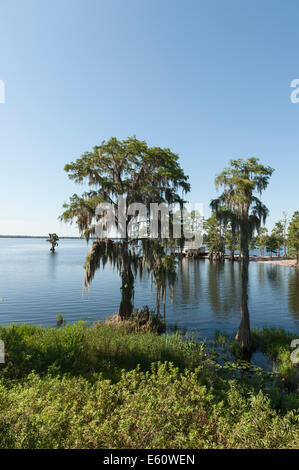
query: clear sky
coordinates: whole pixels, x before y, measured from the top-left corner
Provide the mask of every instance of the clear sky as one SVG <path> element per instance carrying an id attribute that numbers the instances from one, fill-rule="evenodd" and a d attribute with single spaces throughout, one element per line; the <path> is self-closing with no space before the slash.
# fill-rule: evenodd
<path id="1" fill-rule="evenodd" d="M 110 136 L 122 138 L 135 134 L 152 145 L 165 146 L 180 154 L 181 162 L 192 183 L 191 201 L 203 203 L 208 216 L 210 199 L 216 196 L 214 178 L 232 158 L 256 156 L 276 169 L 263 199 L 270 209 L 269 227 L 280 217 L 284 209 L 291 215 L 298 208 L 299 164 L 299 105 L 290 101 L 291 81 L 299 77 L 299 15 L 298 0 L 28 0 L 0 0 L 0 80 L 4 80 L 6 102 L 0 105 L 0 199 L 1 203 L 0 234 L 44 234 L 55 231 L 60 235 L 77 234 L 76 230 L 57 221 L 63 203 L 72 193 L 84 191 L 69 181 L 63 170 L 64 165 Z"/>

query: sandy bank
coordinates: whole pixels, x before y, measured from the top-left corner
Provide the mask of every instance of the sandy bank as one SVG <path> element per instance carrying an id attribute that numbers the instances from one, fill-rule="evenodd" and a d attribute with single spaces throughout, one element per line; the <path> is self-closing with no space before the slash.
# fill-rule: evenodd
<path id="1" fill-rule="evenodd" d="M 278 258 L 265 257 L 263 258 L 251 259 L 258 262 L 273 264 L 287 266 L 295 267 L 296 263 L 296 260 L 292 259 Z"/>

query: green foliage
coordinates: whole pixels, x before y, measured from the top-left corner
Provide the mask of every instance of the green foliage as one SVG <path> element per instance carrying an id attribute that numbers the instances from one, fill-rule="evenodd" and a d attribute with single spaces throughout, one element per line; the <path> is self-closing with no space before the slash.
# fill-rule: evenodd
<path id="1" fill-rule="evenodd" d="M 284 256 L 287 256 L 287 235 L 289 220 L 288 213 L 284 211 L 282 215 L 282 220 L 281 218 L 280 223 L 282 227 L 282 238 L 283 242 L 282 243 L 284 252 Z"/>
<path id="2" fill-rule="evenodd" d="M 214 254 L 218 254 L 223 257 L 225 249 L 225 226 L 222 222 L 217 216 L 215 212 L 210 216 L 211 217 L 204 221 L 205 239 L 205 243 L 209 250 L 210 255 Z"/>
<path id="3" fill-rule="evenodd" d="M 219 346 L 225 347 L 227 345 L 228 341 L 228 339 L 226 335 L 221 332 L 217 330 L 215 333 L 214 340 L 216 345 L 221 345 Z"/>
<path id="4" fill-rule="evenodd" d="M 56 377 L 49 374 L 42 378 L 32 372 L 24 383 L 12 383 L 9 387 L 4 379 L 0 383 L 0 448 L 184 448 L 295 448 L 298 444 L 298 413 L 291 411 L 282 416 L 272 409 L 270 399 L 261 392 L 255 394 L 251 391 L 245 390 L 234 381 L 228 381 L 225 398 L 221 400 L 213 389 L 205 384 L 205 371 L 200 367 L 192 371 L 181 372 L 170 363 L 158 363 L 152 365 L 150 371 L 142 372 L 138 368 L 130 372 L 123 372 L 118 383 L 114 384 L 99 377 L 92 383 L 80 377 Z"/>
<path id="5" fill-rule="evenodd" d="M 272 255 L 272 254 L 277 252 L 280 246 L 280 242 L 278 237 L 277 237 L 275 232 L 271 231 L 273 232 L 267 237 L 266 246 L 267 251 L 271 253 L 271 257 Z"/>
<path id="6" fill-rule="evenodd" d="M 264 204 L 256 197 L 255 193 L 261 194 L 264 189 L 268 186 L 269 180 L 274 170 L 273 168 L 260 164 L 258 158 L 250 158 L 245 160 L 239 159 L 230 161 L 230 166 L 217 176 L 215 182 L 217 188 L 222 187 L 224 192 L 215 200 L 211 201 L 211 206 L 218 214 L 224 220 L 232 222 L 241 229 L 241 234 L 247 229 L 247 238 L 251 238 L 255 229 L 259 229 L 261 222 L 265 221 L 268 211 Z"/>
<path id="7" fill-rule="evenodd" d="M 240 231 L 241 251 L 243 256 L 247 255 L 249 242 L 253 236 L 255 230 L 259 230 L 262 222 L 265 222 L 268 212 L 266 207 L 256 195 L 261 193 L 268 186 L 269 180 L 274 170 L 273 168 L 260 164 L 258 158 L 250 158 L 245 160 L 239 159 L 230 161 L 230 166 L 224 169 L 222 173 L 216 177 L 215 183 L 217 188 L 222 187 L 224 192 L 216 199 L 211 201 L 211 207 L 216 213 L 217 217 L 225 223 L 230 222 L 233 232 Z"/>
<path id="8" fill-rule="evenodd" d="M 144 306 L 143 308 L 133 309 L 132 315 L 126 320 L 122 319 L 118 313 L 115 314 L 105 320 L 105 323 L 123 327 L 127 333 L 156 333 L 160 334 L 165 332 L 166 328 L 165 322 L 161 318 L 160 314 L 154 312 L 149 310 L 148 306 Z M 93 325 L 99 325 L 97 322 Z"/>
<path id="9" fill-rule="evenodd" d="M 299 401 L 295 393 L 287 394 L 259 377 L 258 367 L 255 376 L 242 371 L 236 364 L 221 366 L 206 351 L 204 346 L 189 335 L 184 336 L 180 333 L 161 335 L 150 333 L 133 333 L 127 330 L 124 325 L 96 324 L 90 328 L 80 322 L 57 329 L 36 327 L 27 325 L 0 327 L 0 336 L 6 344 L 6 363 L 0 365 L 0 448 L 183 448 L 297 448 L 299 444 Z M 224 336 L 218 333 L 219 343 L 224 343 Z M 269 338 L 269 333 L 263 332 L 263 338 Z M 277 333 L 278 338 L 282 341 L 283 333 Z"/>
<path id="10" fill-rule="evenodd" d="M 273 234 L 277 242 L 277 250 L 278 256 L 280 253 L 280 249 L 284 244 L 285 240 L 284 229 L 284 225 L 283 221 L 280 221 L 276 222 L 274 227 L 272 231 L 272 236 Z"/>
<path id="11" fill-rule="evenodd" d="M 49 233 L 49 239 L 45 240 L 51 244 L 51 246 L 50 251 L 55 252 L 55 249 L 58 245 L 59 238 L 57 234 L 55 233 Z"/>
<path id="12" fill-rule="evenodd" d="M 299 336 L 295 334 L 287 332 L 283 329 L 267 328 L 260 330 L 253 330 L 253 340 L 255 347 L 262 351 L 269 357 L 275 360 L 280 377 L 287 388 L 292 388 L 296 382 L 296 378 L 299 372 L 299 367 L 291 363 L 291 352 L 292 354 L 291 342 Z M 298 407 L 299 405 L 299 395 L 298 397 Z"/>
<path id="13" fill-rule="evenodd" d="M 66 373 L 88 377 L 92 377 L 93 373 L 102 373 L 104 377 L 117 381 L 122 368 L 130 370 L 141 364 L 144 370 L 149 369 L 151 363 L 155 361 L 171 361 L 179 367 L 196 367 L 203 356 L 202 346 L 198 343 L 185 341 L 184 337 L 179 333 L 168 335 L 159 335 L 147 332 L 136 334 L 136 325 L 129 321 L 118 324 L 108 323 L 94 323 L 93 327 L 88 327 L 83 321 L 57 329 L 39 327 L 28 325 L 0 327 L 0 338 L 5 342 L 6 363 L 0 366 L 0 375 L 11 378 L 24 378 L 32 369 L 41 374 L 54 367 L 59 373 Z"/>
<path id="14" fill-rule="evenodd" d="M 240 250 L 240 232 L 239 227 L 234 226 L 234 224 L 230 221 L 227 226 L 226 228 L 225 235 L 225 247 L 230 251 L 232 256 L 233 256 L 235 251 Z"/>
<path id="15" fill-rule="evenodd" d="M 264 250 L 266 247 L 268 239 L 268 232 L 267 228 L 263 227 L 261 227 L 258 232 L 258 237 L 257 235 L 256 243 L 260 251 L 261 255 L 264 255 Z"/>
<path id="16" fill-rule="evenodd" d="M 241 274 L 242 278 L 241 307 L 242 319 L 235 339 L 240 342 L 241 348 L 243 352 L 249 354 L 252 348 L 250 329 L 250 317 L 248 307 L 248 275 L 249 253 L 249 243 L 255 233 L 265 221 L 268 214 L 268 209 L 257 196 L 268 186 L 269 180 L 274 170 L 273 168 L 261 164 L 258 158 L 250 158 L 246 160 L 240 159 L 230 161 L 230 166 L 224 169 L 222 173 L 216 177 L 215 183 L 217 188 L 221 187 L 223 190 L 222 194 L 210 204 L 212 210 L 216 212 L 217 217 L 225 223 L 230 222 L 234 228 L 239 228 L 240 235 Z"/>
<path id="17" fill-rule="evenodd" d="M 293 215 L 293 216 L 289 225 L 288 232 L 288 240 L 287 242 L 289 250 L 290 255 L 297 258 L 297 264 L 299 267 L 299 211 L 296 211 Z"/>
<path id="18" fill-rule="evenodd" d="M 59 327 L 63 324 L 64 320 L 63 316 L 61 315 L 63 314 L 58 314 L 57 317 L 57 326 Z"/>
<path id="19" fill-rule="evenodd" d="M 123 319 L 127 319 L 133 312 L 134 277 L 138 267 L 141 272 L 145 260 L 152 251 L 155 240 L 143 239 L 144 234 L 133 239 L 128 231 L 129 225 L 135 216 L 135 212 L 123 220 L 119 217 L 118 196 L 126 196 L 126 208 L 133 203 L 143 203 L 148 207 L 151 202 L 169 204 L 174 203 L 183 204 L 182 194 L 190 190 L 188 179 L 179 163 L 179 156 L 167 148 L 149 147 L 145 141 L 141 141 L 134 136 L 120 141 L 114 137 L 94 147 L 92 151 L 84 153 L 81 157 L 65 166 L 68 177 L 76 183 L 81 184 L 87 184 L 91 189 L 80 196 L 74 193 L 69 202 L 64 204 L 64 211 L 60 219 L 66 222 L 76 222 L 80 231 L 88 241 L 91 236 L 99 235 L 99 239 L 92 245 L 85 262 L 85 287 L 89 287 L 96 271 L 101 263 L 105 263 L 107 259 L 117 266 L 122 280 L 121 292 L 122 296 L 119 313 Z M 99 203 L 104 203 L 108 209 L 113 210 L 113 217 L 115 232 L 114 237 L 122 241 L 117 241 L 107 238 L 104 233 L 100 236 L 95 229 L 96 224 L 104 223 L 106 214 L 97 214 L 96 208 Z M 150 223 L 150 215 L 148 210 L 148 216 L 142 222 L 142 228 L 146 230 Z M 120 237 L 116 234 L 117 230 L 121 230 L 124 236 Z M 135 249 L 143 252 L 139 255 L 135 253 Z"/>

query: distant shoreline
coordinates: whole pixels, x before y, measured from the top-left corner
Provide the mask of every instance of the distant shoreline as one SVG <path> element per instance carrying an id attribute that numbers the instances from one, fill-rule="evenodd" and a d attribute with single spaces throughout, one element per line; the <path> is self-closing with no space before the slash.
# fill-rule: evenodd
<path id="1" fill-rule="evenodd" d="M 272 264 L 279 265 L 283 266 L 296 267 L 296 259 L 295 259 L 288 257 L 266 256 L 250 255 L 249 257 L 249 261 L 250 261 L 267 264 Z M 238 262 L 239 260 L 239 255 L 235 255 L 235 261 Z M 202 259 L 209 259 L 208 255 L 202 257 Z M 229 256 L 226 256 L 225 259 L 228 260 L 230 259 Z"/>
<path id="2" fill-rule="evenodd" d="M 286 266 L 295 267 L 297 262 L 296 263 L 296 259 L 286 258 L 280 258 L 270 257 L 267 259 L 263 258 L 254 260 L 253 258 L 252 261 L 256 261 L 260 263 L 272 264 Z"/>
<path id="3" fill-rule="evenodd" d="M 249 261 L 252 261 L 262 263 L 279 265 L 292 267 L 296 267 L 296 259 L 282 257 L 270 256 L 266 256 L 250 255 Z M 0 235 L 0 239 L 47 239 L 48 235 L 43 236 L 19 235 Z M 85 240 L 81 237 L 67 236 L 62 236 L 58 238 L 61 240 L 65 239 L 80 240 Z M 207 259 L 210 257 L 207 255 L 205 255 L 200 258 L 203 259 Z M 239 255 L 235 255 L 235 261 L 239 261 L 238 260 Z M 185 258 L 188 259 L 188 257 Z"/>
<path id="4" fill-rule="evenodd" d="M 13 235 L 0 235 L 0 238 L 13 238 L 24 239 L 22 238 L 31 239 L 47 239 L 48 237 L 48 235 L 43 236 L 39 236 Z M 60 236 L 59 239 L 82 239 L 81 237 L 67 236 Z"/>

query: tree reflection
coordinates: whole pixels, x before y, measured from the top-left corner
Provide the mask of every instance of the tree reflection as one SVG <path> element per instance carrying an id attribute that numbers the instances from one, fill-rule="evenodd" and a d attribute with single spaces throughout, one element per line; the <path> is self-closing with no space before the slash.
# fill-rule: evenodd
<path id="1" fill-rule="evenodd" d="M 292 312 L 294 319 L 296 323 L 299 323 L 299 271 L 298 269 L 294 269 L 290 274 L 289 278 L 288 287 L 289 310 Z"/>
<path id="2" fill-rule="evenodd" d="M 54 279 L 56 278 L 56 274 L 58 259 L 59 254 L 54 251 L 55 252 L 51 252 L 51 253 L 48 257 L 48 278 L 50 279 Z"/>
<path id="3" fill-rule="evenodd" d="M 283 287 L 283 283 L 282 272 L 281 266 L 272 264 L 272 265 L 267 266 L 267 276 L 271 284 L 274 284 L 274 286 L 277 290 L 277 288 L 281 289 Z"/>
<path id="4" fill-rule="evenodd" d="M 209 278 L 208 287 L 209 285 L 208 294 L 211 307 L 215 316 L 223 317 L 223 313 L 226 313 L 234 311 L 239 311 L 240 295 L 239 283 L 240 281 L 240 268 L 239 264 L 226 262 L 224 263 L 210 263 L 209 265 L 208 280 Z"/>

